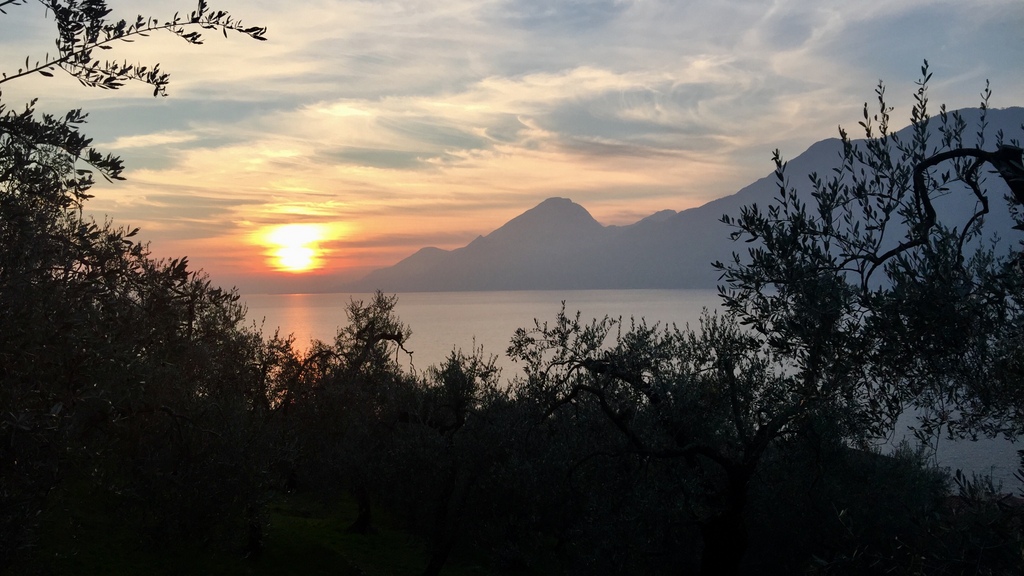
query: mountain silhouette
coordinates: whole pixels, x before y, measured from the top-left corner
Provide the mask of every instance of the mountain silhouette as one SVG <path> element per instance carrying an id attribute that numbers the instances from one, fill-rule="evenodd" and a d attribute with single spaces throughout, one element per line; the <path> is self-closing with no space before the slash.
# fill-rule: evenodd
<path id="1" fill-rule="evenodd" d="M 750 245 L 729 240 L 731 229 L 720 222 L 723 215 L 738 216 L 742 207 L 755 203 L 766 208 L 778 194 L 778 181 L 773 173 L 732 194 L 696 208 L 680 211 L 662 210 L 628 226 L 605 226 L 596 221 L 584 207 L 565 198 L 549 198 L 485 236 L 480 236 L 464 247 L 451 250 L 427 247 L 388 268 L 379 269 L 344 287 L 348 291 L 382 290 L 388 292 L 577 289 L 712 288 L 718 284 L 718 273 L 710 266 L 713 261 L 729 261 L 733 252 L 744 252 Z M 833 137 L 816 143 L 788 163 L 786 174 L 808 203 L 812 201 L 808 175 L 815 172 L 824 176 L 840 163 L 842 141 Z M 1006 142 L 1024 139 L 1024 107 L 987 111 L 986 147 L 993 150 L 997 131 L 1002 130 Z M 989 177 L 991 212 L 987 217 L 985 235 L 1017 240 L 1020 235 L 1001 198 L 1003 183 L 995 176 Z M 937 194 L 934 201 L 941 223 L 951 226 L 963 225 L 977 207 L 972 194 Z M 976 126 L 981 110 L 966 109 L 958 111 L 970 127 Z M 910 141 L 909 127 L 896 134 L 905 141 Z M 967 136 L 973 136 L 976 129 L 969 127 Z"/>

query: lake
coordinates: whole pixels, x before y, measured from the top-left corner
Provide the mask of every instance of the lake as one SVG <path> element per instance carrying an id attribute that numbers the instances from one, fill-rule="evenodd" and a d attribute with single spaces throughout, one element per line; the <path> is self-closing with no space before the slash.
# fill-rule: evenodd
<path id="1" fill-rule="evenodd" d="M 402 322 L 411 328 L 413 334 L 406 347 L 413 352 L 413 361 L 417 369 L 440 363 L 454 349 L 460 348 L 467 353 L 475 346 L 483 346 L 484 353 L 498 355 L 499 364 L 507 375 L 516 368 L 504 354 L 516 329 L 534 326 L 534 320 L 553 321 L 564 300 L 567 313 L 580 311 L 584 320 L 605 317 L 640 318 L 683 326 L 689 323 L 695 326 L 703 309 L 716 307 L 719 301 L 715 290 L 594 290 L 590 291 L 514 291 L 409 293 L 399 295 L 396 312 Z M 346 322 L 345 308 L 351 299 L 369 301 L 373 294 L 282 294 L 278 295 L 250 295 L 242 297 L 249 309 L 249 319 L 259 322 L 265 318 L 264 332 L 269 333 L 280 326 L 282 334 L 294 333 L 298 346 L 306 346 L 311 339 L 330 341 Z"/>
<path id="2" fill-rule="evenodd" d="M 583 321 L 608 316 L 628 322 L 630 317 L 644 318 L 650 323 L 697 326 L 703 309 L 716 309 L 720 301 L 715 290 L 570 290 L 564 291 L 443 292 L 399 294 L 396 314 L 414 332 L 406 347 L 414 353 L 411 360 L 403 354 L 400 358 L 407 367 L 420 371 L 432 364 L 439 364 L 454 349 L 470 350 L 482 346 L 485 354 L 494 354 L 506 380 L 520 369 L 504 353 L 516 329 L 533 327 L 535 321 L 553 321 L 564 301 L 567 315 L 580 311 Z M 249 320 L 262 323 L 265 335 L 280 327 L 282 334 L 294 334 L 299 347 L 306 348 L 312 339 L 331 341 L 340 327 L 346 324 L 345 310 L 351 299 L 369 301 L 373 294 L 337 294 L 318 294 L 244 295 Z M 962 468 L 966 471 L 989 473 L 1007 489 L 1020 489 L 1022 484 L 1012 476 L 1017 466 L 1017 446 L 1005 440 L 957 441 L 941 440 L 938 445 L 937 458 L 939 465 Z M 896 441 L 906 435 L 906 426 L 912 424 L 912 418 L 904 418 L 899 427 Z"/>

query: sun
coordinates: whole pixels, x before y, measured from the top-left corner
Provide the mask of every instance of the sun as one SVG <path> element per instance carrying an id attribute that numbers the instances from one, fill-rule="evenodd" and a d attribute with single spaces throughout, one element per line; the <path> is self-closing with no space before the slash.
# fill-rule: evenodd
<path id="1" fill-rule="evenodd" d="M 316 250 L 307 246 L 288 246 L 280 248 L 275 251 L 274 255 L 280 268 L 288 271 L 297 272 L 306 271 L 312 269 L 316 263 Z"/>
<path id="2" fill-rule="evenodd" d="M 263 230 L 260 242 L 269 248 L 268 254 L 271 260 L 271 266 L 278 271 L 301 273 L 315 270 L 321 267 L 324 250 L 320 247 L 320 243 L 330 239 L 331 235 L 328 225 L 318 224 L 288 224 L 273 226 Z"/>

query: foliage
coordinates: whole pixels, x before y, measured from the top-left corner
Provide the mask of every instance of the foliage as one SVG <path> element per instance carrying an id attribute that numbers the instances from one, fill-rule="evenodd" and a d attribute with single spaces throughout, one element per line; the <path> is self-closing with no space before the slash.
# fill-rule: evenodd
<path id="1" fill-rule="evenodd" d="M 587 325 L 562 314 L 553 325 L 541 324 L 532 331 L 518 330 L 509 354 L 527 363 L 518 394 L 544 405 L 546 420 L 603 419 L 620 439 L 577 458 L 592 458 L 601 453 L 632 455 L 639 466 L 666 466 L 676 482 L 668 506 L 676 511 L 674 521 L 699 526 L 703 541 L 702 573 L 736 572 L 748 539 L 745 519 L 749 485 L 763 459 L 782 442 L 807 431 L 816 416 L 806 405 L 805 382 L 797 375 L 781 370 L 770 350 L 728 317 L 704 316 L 699 331 L 650 327 L 642 322 L 612 333 L 618 322 L 607 319 Z"/>
<path id="2" fill-rule="evenodd" d="M 30 58 L 26 58 L 24 67 L 13 73 L 0 75 L 0 86 L 7 82 L 32 74 L 51 76 L 59 68 L 78 79 L 84 86 L 111 89 L 121 88 L 126 81 L 139 81 L 152 86 L 154 96 L 165 95 L 171 77 L 157 65 L 129 64 L 123 61 L 99 60 L 94 57 L 94 50 L 108 51 L 116 42 L 131 42 L 136 37 L 144 37 L 154 32 L 166 31 L 176 35 L 191 44 L 203 44 L 202 33 L 196 29 L 221 30 L 226 38 L 229 31 L 234 31 L 258 40 L 265 40 L 266 27 L 247 27 L 224 11 L 210 9 L 205 0 L 199 0 L 197 9 L 183 17 L 176 13 L 168 21 L 139 15 L 132 23 L 126 20 L 108 21 L 110 11 L 104 0 L 39 0 L 52 15 L 57 27 L 56 55 L 46 54 L 43 59 L 32 62 Z M 0 3 L 0 10 L 6 5 L 24 5 L 27 0 L 6 0 Z"/>
<path id="3" fill-rule="evenodd" d="M 145 246 L 134 239 L 138 231 L 95 222 L 82 214 L 96 173 L 109 180 L 121 180 L 122 160 L 96 151 L 79 131 L 87 116 L 78 109 L 61 116 L 37 113 L 32 102 L 19 112 L 0 104 L 0 357 L 0 433 L 3 437 L 0 459 L 0 565 L 5 565 L 39 545 L 40 534 L 76 534 L 86 528 L 76 513 L 80 502 L 91 501 L 133 528 L 135 537 L 157 543 L 174 538 L 232 546 L 258 546 L 263 523 L 261 503 L 265 493 L 267 445 L 255 407 L 261 404 L 251 384 L 264 343 L 260 335 L 241 327 L 244 315 L 237 293 L 213 287 L 204 274 L 189 271 L 187 259 L 153 260 Z M 48 76 L 58 66 L 88 85 L 117 89 L 125 79 L 142 79 L 162 93 L 168 77 L 152 69 L 94 60 L 92 50 L 158 29 L 151 18 L 133 25 L 107 22 L 104 1 L 44 2 L 58 25 L 58 55 L 3 77 L 0 84 L 37 72 Z M 186 27 L 236 29 L 258 38 L 263 29 L 243 29 L 224 12 L 211 13 L 203 2 L 187 21 L 178 19 L 172 30 L 195 44 L 201 38 Z"/>
<path id="4" fill-rule="evenodd" d="M 777 349 L 790 355 L 794 364 L 810 371 L 820 343 L 845 339 L 836 350 L 859 351 L 856 388 L 867 393 L 856 408 L 864 419 L 881 425 L 870 432 L 879 435 L 908 404 L 925 409 L 921 433 L 926 436 L 945 428 L 951 436 L 1015 431 L 1018 373 L 1021 278 L 1015 251 L 998 252 L 986 243 L 983 226 L 994 194 L 980 165 L 987 161 L 1000 168 L 999 156 L 1016 154 L 1020 164 L 1020 149 L 1005 143 L 1001 132 L 996 135 L 997 154 L 984 152 L 989 91 L 985 89 L 975 148 L 965 148 L 968 126 L 961 116 L 941 109 L 937 124 L 928 114 L 927 84 L 930 77 L 926 61 L 915 98 L 910 139 L 905 141 L 889 129 L 890 116 L 883 85 L 877 87 L 878 111 L 873 116 L 865 105 L 863 127 L 867 140 L 857 145 L 842 131 L 843 152 L 839 165 L 829 177 L 810 174 L 810 200 L 788 184 L 784 162 L 775 154 L 780 194 L 766 212 L 750 205 L 737 218 L 725 217 L 724 222 L 736 228 L 733 237 L 759 241 L 744 260 L 737 254 L 729 264 L 716 263 L 728 285 L 723 291 L 725 307 Z M 969 216 L 955 215 L 948 221 L 937 221 L 932 195 L 970 194 L 976 198 L 976 211 Z M 928 169 L 949 160 L 953 168 L 936 176 Z M 835 324 L 840 330 L 833 334 L 820 333 L 821 327 Z M 1015 198 L 1008 195 L 1005 206 L 1015 213 Z M 813 321 L 796 324 L 794 317 L 803 314 Z M 1014 176 L 1001 173 L 1013 192 Z M 873 277 L 881 269 L 883 279 Z"/>
<path id="5" fill-rule="evenodd" d="M 733 237 L 757 241 L 744 257 L 737 254 L 729 264 L 715 263 L 727 284 L 721 290 L 727 312 L 750 329 L 806 383 L 806 411 L 826 410 L 844 423 L 840 437 L 855 441 L 886 436 L 899 414 L 910 407 L 919 411 L 921 423 L 917 430 L 920 440 L 939 433 L 962 436 L 1019 431 L 1019 354 L 1022 283 L 1016 250 L 997 251 L 985 236 L 985 218 L 1002 182 L 989 182 L 980 167 L 985 161 L 998 168 L 1001 157 L 1015 154 L 1020 164 L 1020 149 L 996 135 L 997 153 L 985 152 L 987 87 L 983 98 L 975 148 L 966 148 L 968 127 L 963 118 L 942 108 L 936 120 L 929 117 L 927 87 L 930 75 L 926 61 L 911 114 L 911 137 L 905 140 L 890 131 L 884 85 L 877 87 L 878 112 L 872 115 L 865 105 L 863 127 L 867 139 L 856 144 L 841 130 L 843 149 L 838 167 L 828 176 L 811 175 L 809 196 L 789 184 L 785 163 L 775 154 L 780 193 L 766 211 L 750 205 L 736 218 L 726 216 L 722 221 L 736 228 Z M 935 199 L 954 194 L 972 195 L 976 202 L 973 214 L 936 214 Z M 1015 175 L 999 170 L 1009 192 L 1015 193 Z M 951 170 L 936 175 L 929 170 L 943 162 L 952 162 Z M 1006 208 L 1015 213 L 1015 196 L 1006 195 Z"/>
<path id="6" fill-rule="evenodd" d="M 145 558 L 158 549 L 255 556 L 266 549 L 269 516 L 305 535 L 313 523 L 332 526 L 327 560 L 346 573 L 357 570 L 333 550 L 337 539 L 370 543 L 387 519 L 423 538 L 422 573 L 439 574 L 453 554 L 473 554 L 494 571 L 579 574 L 606 573 L 1003 573 L 1020 572 L 1021 502 L 958 474 L 956 496 L 917 451 L 879 455 L 871 443 L 887 436 L 905 408 L 921 409 L 920 436 L 1021 433 L 1021 271 L 1017 251 L 1000 252 L 984 233 L 993 188 L 1005 182 L 1012 202 L 1023 180 L 1018 146 L 997 134 L 994 151 L 986 151 L 984 116 L 974 146 L 967 146 L 968 125 L 957 113 L 928 114 L 927 64 L 917 89 L 910 139 L 892 132 L 882 84 L 875 115 L 865 107 L 862 143 L 841 132 L 842 154 L 833 173 L 809 176 L 809 193 L 790 184 L 785 162 L 775 153 L 778 194 L 771 205 L 723 218 L 751 248 L 719 267 L 725 314 L 705 314 L 695 329 L 607 319 L 587 323 L 562 311 L 553 321 L 517 331 L 507 352 L 524 370 L 506 387 L 484 350 L 455 351 L 439 366 L 407 373 L 398 361 L 412 332 L 397 317 L 397 298 L 378 293 L 366 301 L 352 300 L 335 339 L 298 350 L 293 339 L 247 327 L 237 292 L 216 287 L 184 259 L 155 260 L 133 230 L 87 219 L 83 209 L 96 175 L 118 181 L 124 169 L 119 158 L 96 151 L 79 131 L 87 116 L 78 110 L 57 116 L 0 107 L 0 567 L 42 572 L 73 566 L 92 530 L 117 525 L 116 545 Z M 164 95 L 169 76 L 158 67 L 98 60 L 95 53 L 162 29 L 196 45 L 207 28 L 264 39 L 264 28 L 248 27 L 201 1 L 187 17 L 111 21 L 102 0 L 43 1 L 57 24 L 57 52 L 0 79 L 0 83 L 62 69 L 87 86 L 114 88 L 139 80 Z M 977 209 L 952 221 L 936 207 L 938 195 L 971 194 Z M 282 514 L 281 495 L 311 503 L 312 512 Z M 346 491 L 354 504 L 343 512 L 331 508 Z M 307 550 L 277 532 L 277 544 Z M 996 169 L 1001 181 L 989 181 L 984 164 Z M 0 0 L 0 9 L 25 2 Z"/>
<path id="7" fill-rule="evenodd" d="M 998 253 L 983 234 L 991 186 L 980 164 L 992 164 L 1013 194 L 1016 190 L 1021 150 L 996 136 L 997 153 L 984 151 L 986 90 L 976 148 L 965 148 L 966 121 L 942 109 L 936 127 L 928 113 L 926 62 L 911 115 L 911 136 L 906 140 L 890 130 L 883 85 L 878 86 L 879 113 L 872 115 L 865 106 L 865 141 L 855 142 L 841 130 L 842 154 L 832 174 L 809 176 L 809 193 L 789 184 L 785 162 L 775 153 L 779 193 L 767 209 L 752 205 L 722 220 L 735 229 L 732 237 L 752 243 L 747 253 L 714 265 L 722 272 L 724 319 L 706 318 L 699 331 L 658 330 L 635 324 L 626 329 L 609 320 L 588 325 L 560 314 L 553 323 L 518 332 L 508 353 L 527 365 L 516 394 L 541 408 L 543 427 L 560 421 L 601 418 L 619 439 L 574 456 L 581 463 L 606 453 L 646 466 L 657 460 L 670 462 L 681 482 L 667 500 L 702 529 L 702 573 L 737 573 L 744 564 L 750 525 L 760 508 L 750 502 L 766 489 L 799 485 L 809 470 L 779 455 L 836 452 L 823 476 L 845 485 L 831 470 L 852 464 L 855 471 L 869 465 L 852 456 L 890 434 L 898 416 L 911 407 L 921 410 L 920 435 L 1013 432 L 1019 427 L 1019 342 L 1021 278 L 1015 251 Z M 942 488 L 932 482 L 922 505 L 891 521 L 881 512 L 861 518 L 895 534 L 909 525 L 904 547 L 877 550 L 862 529 L 844 554 L 861 555 L 871 546 L 873 566 L 916 568 L 901 561 L 920 553 L 938 558 L 968 552 L 957 542 L 938 555 L 922 528 Z M 978 208 L 958 222 L 937 211 L 931 194 L 972 194 Z M 834 538 L 796 553 L 809 560 L 825 546 L 843 546 L 842 524 L 816 522 L 823 530 L 830 524 Z M 866 507 L 835 490 L 819 490 L 818 506 Z M 985 567 L 996 571 L 1020 566 L 1005 556 Z M 948 160 L 953 169 L 937 175 L 930 170 Z M 911 481 L 913 469 L 893 473 Z"/>
<path id="8" fill-rule="evenodd" d="M 47 509 L 67 499 L 96 498 L 154 530 L 202 537 L 200 527 L 214 527 L 219 519 L 244 517 L 254 490 L 245 486 L 261 477 L 248 469 L 260 451 L 253 440 L 246 380 L 251 374 L 253 350 L 262 345 L 259 337 L 238 327 L 244 315 L 236 294 L 213 288 L 205 277 L 187 270 L 187 260 L 151 261 L 145 247 L 131 240 L 133 232 L 81 220 L 77 212 L 64 212 L 41 230 L 26 225 L 5 235 L 5 254 L 18 255 L 4 263 L 0 285 L 0 330 L 5 361 L 2 369 L 5 443 L 4 464 L 5 494 L 19 511 L 7 526 L 16 533 L 33 525 L 32 519 L 48 520 Z M 20 210 L 25 187 L 18 187 L 4 207 Z M 6 541 L 31 544 L 24 534 Z M 22 244 L 26 238 L 39 237 L 38 243 Z M 3 221 L 25 225 L 14 216 Z M 240 506 L 230 514 L 224 507 Z"/>
<path id="9" fill-rule="evenodd" d="M 296 475 L 318 489 L 330 492 L 342 489 L 352 490 L 360 505 L 361 514 L 352 527 L 354 531 L 366 533 L 372 529 L 372 511 L 371 488 L 375 484 L 391 435 L 388 428 L 397 418 L 397 398 L 408 384 L 393 354 L 401 350 L 411 333 L 394 314 L 396 298 L 377 293 L 369 303 L 352 300 L 348 307 L 348 325 L 340 329 L 332 345 L 315 341 L 303 361 L 304 385 L 295 396 L 289 409 L 289 416 L 293 421 L 305 462 L 316 462 L 315 466 L 297 464 Z"/>

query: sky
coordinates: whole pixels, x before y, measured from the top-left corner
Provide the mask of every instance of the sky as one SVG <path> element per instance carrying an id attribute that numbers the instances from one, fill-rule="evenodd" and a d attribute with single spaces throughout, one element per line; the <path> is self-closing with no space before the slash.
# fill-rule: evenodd
<path id="1" fill-rule="evenodd" d="M 159 65 L 172 75 L 166 99 L 139 83 L 112 92 L 83 87 L 66 75 L 27 77 L 0 85 L 2 102 L 13 109 L 36 97 L 38 110 L 56 113 L 80 107 L 91 115 L 85 130 L 99 149 L 124 158 L 127 181 L 97 185 L 85 211 L 125 226 L 139 226 L 155 257 L 186 257 L 220 286 L 237 286 L 242 293 L 323 291 L 400 260 L 425 246 L 459 248 L 551 196 L 567 197 L 584 206 L 603 224 L 629 224 L 662 209 L 684 210 L 735 192 L 772 171 L 772 150 L 791 158 L 845 126 L 853 133 L 880 80 L 901 127 L 909 116 L 923 59 L 931 64 L 930 98 L 953 109 L 978 105 L 986 80 L 992 82 L 992 107 L 1024 106 L 1024 3 L 1020 0 L 750 0 L 364 0 L 210 0 L 211 7 L 268 30 L 266 42 L 208 32 L 204 46 L 191 46 L 167 33 L 119 45 L 101 56 Z M 0 70 L 11 72 L 53 50 L 54 24 L 36 1 L 0 13 Z M 139 14 L 165 19 L 196 6 L 179 0 L 109 0 L 113 17 L 132 19 Z"/>

